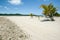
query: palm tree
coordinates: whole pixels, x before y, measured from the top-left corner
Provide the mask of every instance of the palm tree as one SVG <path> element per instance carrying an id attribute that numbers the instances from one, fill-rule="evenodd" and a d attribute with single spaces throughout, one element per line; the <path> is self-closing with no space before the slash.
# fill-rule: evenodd
<path id="1" fill-rule="evenodd" d="M 43 14 L 47 17 L 48 17 L 52 20 L 50 21 L 54 21 L 53 16 L 56 12 L 56 8 L 51 4 L 47 5 L 41 5 L 41 8 L 45 9 L 43 10 Z"/>
<path id="2" fill-rule="evenodd" d="M 46 5 L 41 5 L 41 8 L 45 9 L 43 10 L 43 14 L 47 17 L 48 13 L 48 6 Z"/>

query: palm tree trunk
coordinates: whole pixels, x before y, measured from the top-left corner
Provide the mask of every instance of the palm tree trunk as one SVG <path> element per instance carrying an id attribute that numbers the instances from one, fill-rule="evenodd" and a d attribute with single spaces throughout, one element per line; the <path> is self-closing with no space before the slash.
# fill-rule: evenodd
<path id="1" fill-rule="evenodd" d="M 55 21 L 53 17 L 53 15 L 54 14 L 50 13 L 49 18 L 52 20 L 50 21 Z"/>
<path id="2" fill-rule="evenodd" d="M 50 17 L 51 21 L 55 21 L 53 17 Z"/>

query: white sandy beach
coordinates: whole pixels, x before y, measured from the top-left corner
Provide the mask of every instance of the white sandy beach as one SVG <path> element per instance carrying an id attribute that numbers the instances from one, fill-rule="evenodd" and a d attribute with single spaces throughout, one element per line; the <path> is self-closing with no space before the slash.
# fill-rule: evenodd
<path id="1" fill-rule="evenodd" d="M 10 19 L 13 23 L 17 24 L 20 28 L 28 34 L 30 35 L 30 39 L 28 40 L 60 40 L 60 17 L 55 17 L 55 21 L 48 21 L 42 22 L 40 21 L 45 19 L 44 17 L 40 17 L 40 19 L 39 21 L 38 17 L 34 17 L 32 18 L 29 16 L 3 16 L 6 17 L 8 19 Z"/>

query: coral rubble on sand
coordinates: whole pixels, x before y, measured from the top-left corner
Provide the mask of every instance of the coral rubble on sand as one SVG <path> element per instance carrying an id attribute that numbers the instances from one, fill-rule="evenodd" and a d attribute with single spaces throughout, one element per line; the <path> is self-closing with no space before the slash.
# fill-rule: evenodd
<path id="1" fill-rule="evenodd" d="M 27 37 L 26 33 L 22 32 L 24 31 L 20 29 L 16 24 L 12 23 L 9 19 L 2 17 L 0 17 L 0 40 L 25 40 Z"/>

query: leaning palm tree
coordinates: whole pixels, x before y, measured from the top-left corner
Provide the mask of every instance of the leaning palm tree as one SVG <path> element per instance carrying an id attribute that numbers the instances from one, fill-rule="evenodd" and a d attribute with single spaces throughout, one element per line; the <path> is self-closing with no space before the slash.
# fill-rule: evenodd
<path id="1" fill-rule="evenodd" d="M 56 8 L 51 4 L 47 5 L 41 5 L 41 8 L 45 9 L 43 10 L 43 14 L 47 17 L 48 17 L 52 20 L 50 21 L 54 21 L 53 16 L 56 12 Z"/>

